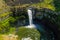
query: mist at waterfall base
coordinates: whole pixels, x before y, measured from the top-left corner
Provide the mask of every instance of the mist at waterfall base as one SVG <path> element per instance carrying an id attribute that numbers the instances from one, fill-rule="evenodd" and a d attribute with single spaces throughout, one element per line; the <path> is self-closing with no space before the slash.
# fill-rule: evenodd
<path id="1" fill-rule="evenodd" d="M 32 16 L 33 18 L 32 14 L 34 14 L 34 10 L 31 9 L 33 8 L 29 8 L 27 11 L 29 19 L 29 25 L 25 27 L 28 28 L 34 28 L 38 30 L 41 34 L 41 36 L 40 40 L 54 40 L 54 35 L 52 31 L 47 28 L 46 28 L 49 32 L 46 31 L 44 26 L 41 24 L 37 24 L 39 23 L 34 22 Z"/>

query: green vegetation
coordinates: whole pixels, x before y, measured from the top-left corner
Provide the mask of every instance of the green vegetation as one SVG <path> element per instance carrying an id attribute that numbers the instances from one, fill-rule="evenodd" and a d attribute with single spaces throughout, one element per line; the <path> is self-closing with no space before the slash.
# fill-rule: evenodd
<path id="1" fill-rule="evenodd" d="M 8 34 L 15 34 L 16 27 L 15 29 L 15 27 L 11 27 L 9 30 Z"/>
<path id="2" fill-rule="evenodd" d="M 19 36 L 19 40 L 21 40 L 23 38 L 31 37 L 31 39 L 35 40 L 40 40 L 40 34 L 37 30 L 32 28 L 33 29 L 21 27 L 18 29 L 17 35 Z M 36 39 L 36 38 L 37 38 L 38 39 Z"/>
<path id="3" fill-rule="evenodd" d="M 54 5 L 56 9 L 57 13 L 58 12 L 60 11 L 60 0 L 54 0 Z"/>
<path id="4" fill-rule="evenodd" d="M 53 0 L 45 0 L 41 2 L 36 4 L 32 4 L 32 6 L 39 8 L 37 9 L 42 8 L 47 8 L 53 10 L 55 10 L 54 3 L 53 5 Z"/>
<path id="5" fill-rule="evenodd" d="M 45 25 L 47 25 L 48 27 L 51 27 L 51 28 L 57 28 L 57 30 L 59 30 L 60 31 L 60 0 L 44 0 L 42 2 L 39 3 L 36 3 L 36 4 L 23 4 L 23 5 L 18 4 L 18 5 L 14 4 L 11 7 L 10 5 L 7 5 L 8 2 L 6 2 L 4 0 L 0 0 L 0 34 L 9 34 L 10 32 L 11 34 L 15 34 L 15 30 L 17 29 L 15 27 L 17 27 L 18 25 L 17 25 L 18 19 L 20 22 L 23 22 L 23 25 L 27 19 L 28 21 L 27 10 L 26 10 L 28 7 L 32 6 L 32 7 L 36 8 L 37 11 L 42 13 L 41 14 L 38 14 L 38 13 L 34 17 L 38 18 L 39 20 L 41 20 L 42 23 L 45 23 Z M 39 40 L 40 34 L 36 29 L 23 28 L 23 27 L 20 27 L 20 25 L 19 25 L 20 28 L 18 29 L 18 32 L 16 33 L 19 36 L 19 39 L 23 38 L 23 37 L 28 37 L 28 36 L 31 37 L 33 40 L 36 40 L 34 38 L 35 35 L 38 39 L 37 40 Z M 41 16 L 43 16 L 43 18 L 42 19 L 40 19 Z M 2 40 L 1 36 L 0 36 L 0 40 Z M 56 29 L 53 29 L 53 31 Z M 46 12 L 46 10 L 48 11 Z M 41 11 L 42 8 L 42 11 Z M 37 35 L 34 34 L 37 34 Z M 44 9 L 44 8 L 46 8 Z M 45 9 L 47 9 L 45 10 Z M 48 15 L 46 16 L 46 15 Z M 14 1 L 15 1 L 15 0 Z M 46 15 L 45 14 L 46 14 Z M 38 18 L 39 17 L 39 18 Z"/>

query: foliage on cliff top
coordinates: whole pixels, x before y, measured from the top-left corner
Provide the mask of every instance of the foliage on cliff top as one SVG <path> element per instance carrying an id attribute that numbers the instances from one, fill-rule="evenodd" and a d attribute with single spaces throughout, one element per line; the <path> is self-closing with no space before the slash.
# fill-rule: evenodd
<path id="1" fill-rule="evenodd" d="M 45 0 L 41 2 L 36 4 L 32 4 L 32 6 L 39 8 L 37 9 L 42 8 L 47 8 L 52 10 L 56 10 L 55 9 L 54 5 L 53 0 Z"/>

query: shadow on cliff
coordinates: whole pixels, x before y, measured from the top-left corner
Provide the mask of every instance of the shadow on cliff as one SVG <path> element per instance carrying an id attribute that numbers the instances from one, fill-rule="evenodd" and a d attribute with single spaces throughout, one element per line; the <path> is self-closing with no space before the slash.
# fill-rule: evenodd
<path id="1" fill-rule="evenodd" d="M 36 10 L 35 19 L 34 18 L 35 22 L 40 23 L 45 26 L 46 27 L 44 27 L 47 32 L 49 32 L 49 30 L 53 32 L 54 34 L 55 39 L 53 40 L 59 40 L 59 35 L 58 37 L 59 33 L 59 26 L 58 21 L 60 23 L 59 19 L 58 18 L 60 14 L 52 10 L 45 8 L 41 8 L 43 9 Z"/>

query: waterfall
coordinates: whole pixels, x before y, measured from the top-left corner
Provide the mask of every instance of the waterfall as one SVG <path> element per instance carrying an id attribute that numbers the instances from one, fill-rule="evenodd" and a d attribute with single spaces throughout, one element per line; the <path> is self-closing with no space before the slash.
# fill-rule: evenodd
<path id="1" fill-rule="evenodd" d="M 28 9 L 28 13 L 29 19 L 29 25 L 31 26 L 33 24 L 32 15 L 32 10 L 30 9 Z"/>
<path id="2" fill-rule="evenodd" d="M 27 11 L 29 19 L 29 26 L 26 27 L 31 28 L 35 28 L 35 25 L 33 24 L 32 13 L 34 13 L 34 10 L 31 8 L 30 7 Z"/>

